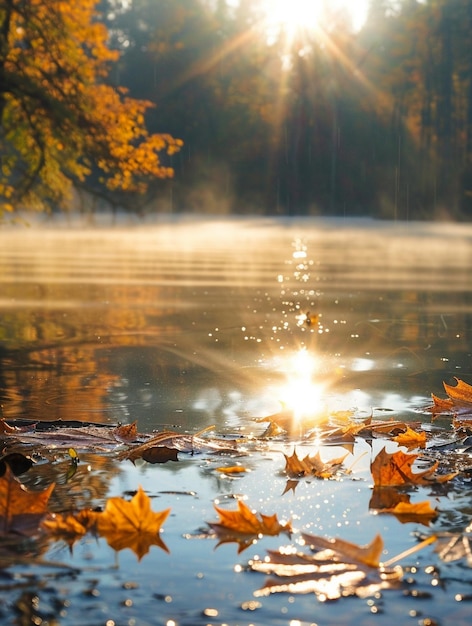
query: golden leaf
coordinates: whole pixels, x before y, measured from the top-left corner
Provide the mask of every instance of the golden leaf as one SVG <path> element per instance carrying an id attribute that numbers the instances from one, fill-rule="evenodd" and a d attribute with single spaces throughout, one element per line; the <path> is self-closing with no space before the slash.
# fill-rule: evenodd
<path id="1" fill-rule="evenodd" d="M 399 444 L 408 448 L 420 447 L 424 447 L 426 444 L 426 434 L 424 431 L 418 432 L 414 430 L 407 426 L 406 431 L 397 435 L 397 436 L 392 439 Z"/>
<path id="2" fill-rule="evenodd" d="M 86 534 L 87 530 L 86 525 L 82 524 L 77 517 L 71 514 L 53 514 L 41 521 L 41 527 L 51 535 L 56 540 L 61 539 L 71 546 L 79 538 Z"/>
<path id="3" fill-rule="evenodd" d="M 220 467 L 216 468 L 216 471 L 226 474 L 237 474 L 244 473 L 247 471 L 245 467 L 239 466 L 233 466 L 229 467 Z"/>
<path id="4" fill-rule="evenodd" d="M 114 497 L 107 500 L 105 510 L 101 513 L 97 513 L 95 517 L 95 527 L 98 534 L 106 539 L 110 547 L 118 551 L 128 547 L 135 552 L 139 560 L 149 551 L 151 545 L 156 545 L 167 552 L 169 550 L 159 536 L 161 527 L 170 512 L 170 508 L 157 513 L 151 510 L 150 499 L 140 486 L 131 501 L 127 501 L 119 497 Z"/>
<path id="5" fill-rule="evenodd" d="M 30 534 L 36 531 L 42 518 L 46 512 L 49 498 L 56 485 L 52 484 L 43 491 L 29 491 L 20 483 L 15 478 L 9 466 L 7 464 L 5 473 L 0 479 L 0 534 L 6 534 L 12 532 L 23 534 Z"/>
<path id="6" fill-rule="evenodd" d="M 238 511 L 228 511 L 215 505 L 213 506 L 221 518 L 218 523 L 209 523 L 210 527 L 219 534 L 229 534 L 233 533 L 247 535 L 269 535 L 274 536 L 284 532 L 290 534 L 292 531 L 290 521 L 285 524 L 280 524 L 276 514 L 269 516 L 253 513 L 243 501 L 238 500 Z"/>
<path id="7" fill-rule="evenodd" d="M 295 449 L 291 456 L 284 455 L 286 462 L 285 471 L 290 478 L 297 478 L 305 476 L 315 476 L 319 478 L 330 478 L 341 466 L 348 453 L 342 457 L 331 460 L 325 463 L 321 459 L 319 452 L 315 455 L 310 457 L 308 454 L 304 459 L 299 459 Z"/>

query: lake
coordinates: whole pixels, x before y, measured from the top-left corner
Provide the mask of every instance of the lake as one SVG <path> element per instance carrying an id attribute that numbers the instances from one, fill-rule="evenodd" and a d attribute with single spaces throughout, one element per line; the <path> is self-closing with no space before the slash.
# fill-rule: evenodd
<path id="1" fill-rule="evenodd" d="M 313 595 L 275 594 L 255 600 L 254 591 L 264 583 L 263 575 L 245 570 L 247 561 L 283 545 L 297 545 L 297 537 L 265 537 L 239 554 L 235 544 L 218 545 L 205 523 L 217 520 L 214 502 L 233 508 L 238 497 L 254 508 L 292 522 L 297 530 L 366 544 L 379 532 L 385 541 L 385 560 L 416 543 L 415 532 L 460 532 L 470 521 L 470 482 L 467 475 L 445 491 L 417 485 L 411 493 L 416 500 L 433 499 L 440 513 L 429 529 L 417 523 L 402 523 L 393 515 L 372 515 L 370 461 L 385 441 L 358 439 L 349 452 L 352 471 L 331 480 L 307 479 L 287 494 L 283 453 L 320 451 L 324 459 L 335 458 L 346 449 L 305 438 L 303 418 L 348 412 L 355 417 L 423 422 L 426 429 L 450 428 L 449 417 L 431 423 L 431 393 L 444 396 L 442 381 L 453 384 L 456 377 L 472 384 L 472 225 L 453 223 L 397 223 L 358 219 L 297 219 L 168 217 L 156 221 L 90 225 L 47 222 L 26 226 L 4 226 L 0 232 L 0 317 L 1 401 L 4 418 L 12 422 L 61 420 L 136 425 L 141 433 L 166 430 L 192 434 L 210 426 L 221 437 L 250 441 L 246 455 L 231 459 L 206 453 L 180 454 L 178 463 L 114 462 L 109 455 L 82 450 L 76 476 L 64 480 L 70 461 L 66 449 L 38 462 L 33 482 L 38 488 L 54 475 L 57 493 L 53 506 L 69 502 L 71 507 L 103 507 L 107 498 L 132 493 L 141 485 L 157 510 L 172 508 L 162 534 L 169 552 L 154 547 L 140 562 L 129 549 L 116 553 L 101 539 L 86 537 L 70 548 L 61 542 L 48 544 L 39 556 L 32 548 L 30 562 L 6 563 L 0 613 L 7 623 L 70 624 L 145 625 L 256 624 L 300 626 L 311 624 L 392 624 L 392 617 L 402 623 L 469 623 L 467 602 L 456 602 L 457 593 L 470 594 L 472 574 L 460 564 L 439 564 L 431 549 L 416 554 L 404 563 L 413 570 L 405 576 L 420 594 L 388 589 L 373 598 L 343 598 L 336 602 L 321 602 Z M 289 409 L 295 417 L 291 433 L 264 438 L 267 423 L 256 420 Z M 247 471 L 233 475 L 218 471 L 220 466 L 238 463 Z M 443 570 L 444 582 L 432 575 L 431 564 Z"/>

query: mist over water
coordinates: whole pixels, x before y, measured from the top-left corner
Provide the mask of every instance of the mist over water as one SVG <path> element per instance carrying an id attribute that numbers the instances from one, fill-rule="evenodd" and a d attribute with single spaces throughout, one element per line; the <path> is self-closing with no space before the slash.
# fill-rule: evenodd
<path id="1" fill-rule="evenodd" d="M 378 407 L 406 414 L 425 404 L 431 391 L 440 391 L 442 380 L 470 376 L 472 297 L 469 290 L 472 228 L 462 224 L 391 223 L 368 220 L 316 219 L 209 219 L 184 218 L 153 223 L 94 228 L 57 226 L 5 229 L 1 232 L 0 261 L 2 286 L 0 328 L 2 369 L 1 392 L 4 417 L 33 419 L 74 419 L 113 422 L 138 420 L 140 430 L 151 430 L 165 424 L 193 430 L 216 422 L 220 428 L 253 427 L 252 418 L 273 413 L 291 399 L 285 395 L 287 378 L 306 377 L 320 388 L 304 406 L 371 411 Z M 295 357 L 301 353 L 311 359 L 299 365 Z"/>

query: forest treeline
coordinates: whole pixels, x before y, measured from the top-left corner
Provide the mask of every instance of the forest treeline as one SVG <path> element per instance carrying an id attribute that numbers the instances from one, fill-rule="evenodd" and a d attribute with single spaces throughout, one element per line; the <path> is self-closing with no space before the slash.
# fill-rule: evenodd
<path id="1" fill-rule="evenodd" d="M 401 219 L 472 215 L 472 0 L 430 0 L 426 2 L 373 0 L 366 23 L 360 32 L 355 32 L 345 11 L 329 14 L 319 29 L 300 32 L 295 40 L 287 43 L 282 30 L 269 42 L 256 1 L 244 0 L 233 6 L 222 0 L 213 3 L 196 0 L 134 0 L 126 10 L 107 8 L 107 24 L 122 55 L 112 75 L 117 84 L 125 85 L 133 96 L 149 99 L 157 105 L 146 117 L 152 132 L 168 132 L 182 139 L 185 147 L 171 158 L 175 174 L 172 183 L 159 183 L 153 191 L 159 196 L 162 209 L 277 214 L 359 214 Z"/>
<path id="2" fill-rule="evenodd" d="M 307 215 L 368 215 L 396 219 L 455 218 L 472 216 L 472 0 L 371 0 L 368 16 L 360 31 L 353 28 L 349 12 L 325 1 L 325 13 L 317 26 L 290 32 L 283 28 L 268 30 L 266 0 L 85 0 L 79 5 L 55 1 L 26 3 L 21 0 L 0 0 L 0 192 L 10 209 L 17 202 L 64 206 L 64 192 L 69 187 L 87 194 L 85 204 L 92 207 L 89 192 L 112 205 L 134 211 Z"/>

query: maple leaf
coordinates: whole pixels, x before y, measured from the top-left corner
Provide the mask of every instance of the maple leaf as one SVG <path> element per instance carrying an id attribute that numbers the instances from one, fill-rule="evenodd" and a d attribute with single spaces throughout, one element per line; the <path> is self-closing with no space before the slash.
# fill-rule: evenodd
<path id="1" fill-rule="evenodd" d="M 156 513 L 151 510 L 150 499 L 140 486 L 130 502 L 118 497 L 108 498 L 104 511 L 91 516 L 98 534 L 106 539 L 110 547 L 118 551 L 128 547 L 136 554 L 139 561 L 149 550 L 151 545 L 155 545 L 168 552 L 167 547 L 160 537 L 160 529 L 170 512 L 170 508 Z"/>
<path id="2" fill-rule="evenodd" d="M 295 449 L 291 456 L 284 455 L 286 462 L 285 471 L 290 478 L 297 478 L 310 475 L 321 478 L 331 478 L 335 472 L 341 467 L 348 453 L 342 457 L 331 460 L 325 463 L 321 459 L 319 452 L 315 455 L 310 457 L 308 454 L 304 459 L 299 459 Z"/>
<path id="3" fill-rule="evenodd" d="M 270 516 L 254 513 L 243 501 L 238 500 L 238 510 L 234 511 L 228 511 L 215 505 L 214 507 L 220 517 L 219 522 L 207 523 L 218 535 L 249 535 L 253 536 L 266 535 L 274 536 L 284 532 L 290 535 L 292 531 L 290 521 L 285 524 L 280 524 L 276 514 Z"/>
<path id="4" fill-rule="evenodd" d="M 13 532 L 26 535 L 33 534 L 38 528 L 40 522 L 47 510 L 47 506 L 49 498 L 56 485 L 52 484 L 43 491 L 29 491 L 19 482 L 15 478 L 9 466 L 7 464 L 5 473 L 0 479 L 0 534 L 5 534 Z"/>
<path id="5" fill-rule="evenodd" d="M 406 430 L 392 439 L 400 445 L 409 448 L 421 447 L 425 447 L 426 443 L 426 434 L 424 431 L 420 432 L 414 430 L 407 426 Z"/>
<path id="6" fill-rule="evenodd" d="M 456 377 L 455 378 L 457 384 L 453 386 L 443 382 L 444 389 L 448 397 L 447 399 L 442 399 L 432 394 L 433 406 L 427 408 L 434 414 L 449 413 L 463 413 L 467 414 L 472 413 L 472 386 L 460 379 Z"/>
<path id="7" fill-rule="evenodd" d="M 378 487 L 398 486 L 408 484 L 429 484 L 432 482 L 445 482 L 450 480 L 457 475 L 457 472 L 445 475 L 437 475 L 435 472 L 439 464 L 437 460 L 429 469 L 418 472 L 413 472 L 412 467 L 419 455 L 413 454 L 406 454 L 400 450 L 394 453 L 389 453 L 383 448 L 377 455 L 371 464 L 371 471 L 374 481 L 374 485 Z"/>

